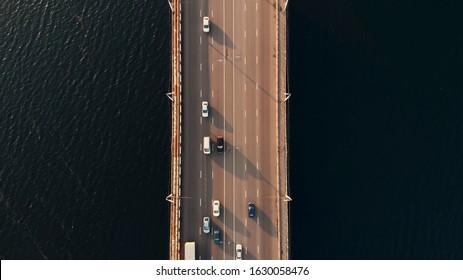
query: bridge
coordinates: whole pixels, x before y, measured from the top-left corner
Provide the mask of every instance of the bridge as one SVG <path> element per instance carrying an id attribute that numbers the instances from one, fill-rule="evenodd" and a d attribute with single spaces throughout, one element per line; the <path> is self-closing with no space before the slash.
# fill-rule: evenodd
<path id="1" fill-rule="evenodd" d="M 287 161 L 287 103 L 290 95 L 287 90 L 286 25 L 288 0 L 170 0 L 169 4 L 172 14 L 172 91 L 166 95 L 172 101 L 171 192 L 167 199 L 171 206 L 170 233 L 170 260 L 185 259 L 184 244 L 188 242 L 196 242 L 196 259 L 234 259 L 240 257 L 237 248 L 242 247 L 242 259 L 289 259 L 289 224 L 288 205 L 290 200 Z M 210 217 L 210 231 L 204 228 L 203 217 Z M 213 201 L 219 201 L 219 215 L 213 212 Z M 210 153 L 204 150 L 209 144 L 211 149 Z"/>

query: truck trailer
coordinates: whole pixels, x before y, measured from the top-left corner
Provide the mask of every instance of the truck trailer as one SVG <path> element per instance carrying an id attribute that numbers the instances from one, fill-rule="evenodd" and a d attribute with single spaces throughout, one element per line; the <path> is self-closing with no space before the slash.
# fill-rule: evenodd
<path id="1" fill-rule="evenodd" d="M 187 260 L 195 260 L 195 242 L 186 242 L 184 248 L 184 259 Z"/>

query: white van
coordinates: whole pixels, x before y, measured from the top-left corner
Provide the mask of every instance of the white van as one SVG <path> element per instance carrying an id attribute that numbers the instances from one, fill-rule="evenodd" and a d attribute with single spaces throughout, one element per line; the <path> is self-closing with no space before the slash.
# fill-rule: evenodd
<path id="1" fill-rule="evenodd" d="M 203 139 L 203 150 L 204 154 L 209 154 L 211 153 L 210 142 L 210 138 L 209 136 L 205 136 Z"/>

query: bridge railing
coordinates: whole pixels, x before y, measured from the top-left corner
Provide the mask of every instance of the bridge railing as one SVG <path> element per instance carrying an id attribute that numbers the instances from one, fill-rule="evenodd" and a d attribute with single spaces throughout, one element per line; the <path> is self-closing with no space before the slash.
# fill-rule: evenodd
<path id="1" fill-rule="evenodd" d="M 180 216 L 181 176 L 181 133 L 182 129 L 181 124 L 181 95 L 182 91 L 181 68 L 181 0 L 169 0 L 169 4 L 172 11 L 172 41 L 171 52 L 172 60 L 172 91 L 170 95 L 172 103 L 172 111 L 171 115 L 172 119 L 171 146 L 171 194 L 166 198 L 170 203 L 170 222 L 169 259 L 174 260 L 180 259 L 181 246 L 180 245 Z"/>
<path id="2" fill-rule="evenodd" d="M 287 14 L 286 12 L 287 0 L 275 0 L 276 32 L 276 89 L 278 94 L 277 113 L 277 121 L 278 165 L 278 184 L 279 188 L 278 193 L 278 219 L 279 247 L 280 259 L 288 260 L 290 255 L 289 216 L 289 203 L 291 200 L 289 193 L 288 174 L 288 164 L 287 113 L 288 90 L 287 71 Z"/>

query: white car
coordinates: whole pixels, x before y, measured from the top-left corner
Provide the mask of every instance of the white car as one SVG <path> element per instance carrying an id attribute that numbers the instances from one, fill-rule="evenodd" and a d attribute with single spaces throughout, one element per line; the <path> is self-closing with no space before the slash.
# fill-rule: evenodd
<path id="1" fill-rule="evenodd" d="M 207 33 L 210 31 L 210 24 L 209 17 L 205 16 L 203 18 L 203 30 L 206 34 Z"/>
<path id="2" fill-rule="evenodd" d="M 220 216 L 220 202 L 218 200 L 214 200 L 213 203 L 213 216 L 217 217 Z"/>
<path id="3" fill-rule="evenodd" d="M 210 232 L 210 218 L 208 217 L 204 217 L 203 220 L 203 232 L 207 234 L 208 233 Z"/>
<path id="4" fill-rule="evenodd" d="M 242 245 L 240 244 L 236 244 L 236 260 L 242 260 Z"/>
<path id="5" fill-rule="evenodd" d="M 208 103 L 207 101 L 203 101 L 202 104 L 202 117 L 207 118 L 209 114 L 208 107 Z"/>

